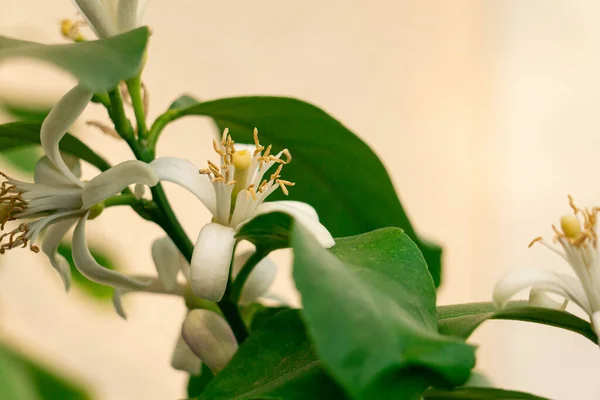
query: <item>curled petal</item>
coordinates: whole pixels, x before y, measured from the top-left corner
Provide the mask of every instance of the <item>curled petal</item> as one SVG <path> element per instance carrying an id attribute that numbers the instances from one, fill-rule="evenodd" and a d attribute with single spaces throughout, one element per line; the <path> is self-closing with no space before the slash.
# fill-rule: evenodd
<path id="1" fill-rule="evenodd" d="M 74 233 L 72 246 L 74 262 L 77 268 L 84 276 L 90 280 L 100 284 L 110 286 L 121 289 L 130 290 L 137 290 L 145 288 L 150 285 L 151 281 L 145 281 L 132 278 L 118 272 L 107 269 L 100 265 L 91 254 L 87 245 L 86 232 L 86 224 L 89 213 L 89 211 L 78 223 Z"/>
<path id="2" fill-rule="evenodd" d="M 62 255 L 57 253 L 58 246 L 63 238 L 73 225 L 77 222 L 78 218 L 69 218 L 58 222 L 48 228 L 47 232 L 42 244 L 41 249 L 48 257 L 53 267 L 57 270 L 61 277 L 66 291 L 70 290 L 71 278 L 71 268 L 69 262 Z"/>
<path id="3" fill-rule="evenodd" d="M 228 324 L 221 316 L 214 312 L 202 309 L 195 309 L 190 312 L 183 323 L 182 332 L 183 337 L 190 348 L 211 370 L 215 374 L 224 368 L 231 359 L 237 350 L 238 344 L 233 332 Z"/>
<path id="4" fill-rule="evenodd" d="M 512 297 L 520 291 L 528 287 L 537 287 L 542 288 L 546 291 L 560 295 L 576 303 L 591 316 L 591 308 L 587 299 L 581 283 L 576 279 L 567 275 L 557 273 L 545 270 L 529 268 L 524 268 L 510 272 L 497 282 L 494 288 L 493 299 L 494 304 L 500 308 L 505 307 Z"/>
<path id="5" fill-rule="evenodd" d="M 565 298 L 563 302 L 558 302 L 551 298 L 546 292 L 550 292 L 551 293 L 555 292 L 552 287 L 547 287 L 543 285 L 537 285 L 533 286 L 529 294 L 529 304 L 532 306 L 552 309 L 564 311 L 568 305 L 568 301 L 567 297 L 564 292 L 560 294 Z"/>
<path id="6" fill-rule="evenodd" d="M 92 0 L 74 0 L 75 4 L 88 23 L 90 27 L 99 38 L 108 38 L 119 34 L 116 17 L 113 9 L 106 4 L 106 1 Z"/>
<path id="7" fill-rule="evenodd" d="M 330 233 L 319 221 L 314 219 L 314 213 L 310 212 L 306 212 L 308 207 L 313 208 L 309 205 L 302 202 L 303 206 L 298 205 L 299 202 L 293 202 L 295 204 L 290 204 L 291 202 L 285 201 L 276 201 L 272 202 L 264 203 L 257 207 L 256 214 L 254 215 L 259 215 L 274 212 L 282 212 L 288 214 L 304 227 L 310 231 L 323 247 L 328 248 L 332 247 L 336 243 Z M 237 231 L 246 221 L 236 228 Z"/>
<path id="8" fill-rule="evenodd" d="M 59 149 L 59 143 L 68 130 L 82 113 L 90 101 L 93 95 L 93 91 L 80 84 L 64 95 L 52 109 L 42 124 L 40 134 L 40 141 L 46 155 L 65 177 L 77 185 L 81 186 L 81 182 L 71 171 L 61 156 Z"/>
<path id="9" fill-rule="evenodd" d="M 186 160 L 174 157 L 163 157 L 153 161 L 150 165 L 154 170 L 160 181 L 165 181 L 174 183 L 186 189 L 198 198 L 208 209 L 214 216 L 217 212 L 217 203 L 215 190 L 208 177 L 199 173 L 199 169 L 193 164 Z"/>
<path id="10" fill-rule="evenodd" d="M 276 202 L 280 204 L 284 206 L 284 207 L 295 208 L 302 212 L 315 221 L 319 221 L 319 217 L 317 212 L 314 207 L 307 203 L 298 201 L 286 200 L 278 201 Z"/>
<path id="11" fill-rule="evenodd" d="M 151 167 L 147 164 L 141 161 L 135 160 L 130 160 L 121 163 L 100 174 L 85 184 L 82 195 L 83 203 L 83 208 L 88 208 L 103 201 L 108 198 L 119 193 L 131 184 L 141 184 L 149 186 L 155 186 L 158 182 L 158 178 Z"/>
<path id="12" fill-rule="evenodd" d="M 50 159 L 47 157 L 42 157 L 36 164 L 34 175 L 34 182 L 38 184 L 51 185 L 73 185 L 72 181 L 63 175 L 61 171 L 57 169 Z M 77 178 L 81 178 L 81 165 L 78 158 L 68 154 L 62 154 L 63 159 L 70 170 Z"/>
<path id="13" fill-rule="evenodd" d="M 215 223 L 209 223 L 202 228 L 199 234 L 193 254 L 191 264 L 191 286 L 195 294 L 200 297 L 209 300 L 217 302 L 221 300 L 223 296 L 227 285 L 229 274 L 229 269 L 235 244 L 234 229 Z"/>
<path id="14" fill-rule="evenodd" d="M 175 288 L 179 271 L 184 269 L 187 265 L 187 262 L 170 238 L 166 237 L 155 240 L 151 249 L 152 257 L 158 273 L 159 279 L 162 284 L 167 291 L 171 291 Z"/>
<path id="15" fill-rule="evenodd" d="M 190 348 L 181 335 L 178 338 L 172 357 L 171 364 L 174 369 L 184 371 L 189 373 L 192 375 L 198 375 L 201 371 L 201 365 L 202 363 L 200 359 Z"/>
<path id="16" fill-rule="evenodd" d="M 265 293 L 273 283 L 276 275 L 276 264 L 271 261 L 268 257 L 265 257 L 256 265 L 248 277 L 242 290 L 239 303 L 242 305 L 246 305 L 250 304 Z M 255 252 L 251 250 L 240 254 L 234 258 L 232 276 L 233 274 L 234 279 L 253 253 Z"/>

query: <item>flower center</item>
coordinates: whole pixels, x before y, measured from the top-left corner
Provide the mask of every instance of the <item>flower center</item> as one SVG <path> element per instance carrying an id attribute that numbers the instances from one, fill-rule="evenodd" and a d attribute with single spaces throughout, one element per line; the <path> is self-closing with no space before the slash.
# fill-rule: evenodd
<path id="1" fill-rule="evenodd" d="M 263 147 L 260 143 L 258 137 L 258 131 L 254 129 L 254 151 L 247 149 L 241 149 L 237 150 L 227 128 L 225 129 L 220 142 L 213 141 L 214 150 L 220 157 L 220 166 L 208 160 L 208 168 L 200 170 L 201 174 L 208 175 L 215 188 L 217 199 L 217 209 L 216 221 L 226 225 L 233 225 L 237 220 L 251 215 L 259 204 L 263 202 L 268 195 L 280 187 L 286 196 L 289 194 L 288 187 L 294 186 L 293 182 L 282 179 L 281 175 L 283 167 L 291 161 L 291 155 L 286 148 L 276 155 L 271 154 L 272 146 Z M 264 178 L 269 169 L 277 164 L 275 172 L 270 175 L 268 179 Z M 233 218 L 239 208 L 237 215 Z"/>
<path id="2" fill-rule="evenodd" d="M 15 185 L 5 181 L 0 185 L 0 229 L 4 230 L 5 226 L 7 222 L 13 220 L 15 215 L 25 211 L 27 207 L 27 203 L 22 197 L 22 193 Z M 1 173 L 0 173 L 0 176 L 7 176 Z"/>

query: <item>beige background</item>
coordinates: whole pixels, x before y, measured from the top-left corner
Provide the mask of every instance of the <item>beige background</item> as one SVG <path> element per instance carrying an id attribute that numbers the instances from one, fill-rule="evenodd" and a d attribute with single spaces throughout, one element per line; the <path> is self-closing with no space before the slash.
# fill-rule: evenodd
<path id="1" fill-rule="evenodd" d="M 184 90 L 205 99 L 248 94 L 272 94 L 299 97 L 323 107 L 360 135 L 383 159 L 418 230 L 446 246 L 444 286 L 440 294 L 440 304 L 489 300 L 494 282 L 507 270 L 522 266 L 567 268 L 543 248 L 526 249 L 528 241 L 539 234 L 550 236 L 550 225 L 567 209 L 566 194 L 571 192 L 582 204 L 598 205 L 600 193 L 596 185 L 600 92 L 600 30 L 597 23 L 600 6 L 594 1 L 527 0 L 453 1 L 282 1 L 226 2 L 152 0 L 145 19 L 154 31 L 145 80 L 152 92 L 151 115 L 156 115 Z M 59 281 L 44 259 L 22 250 L 3 257 L 0 279 L 0 336 L 60 366 L 62 370 L 87 382 L 100 399 L 173 399 L 183 396 L 185 376 L 169 368 L 170 355 L 185 309 L 176 299 L 136 295 L 128 299 L 129 322 L 121 321 L 108 306 L 98 306 L 76 290 L 64 295 Z M 479 367 L 500 387 L 527 390 L 556 399 L 598 399 L 600 358 L 597 347 L 582 338 L 555 329 L 516 323 L 490 322 L 474 335 L 473 342 L 479 344 Z M 148 246 L 161 232 L 125 210 L 111 210 L 90 225 L 91 241 L 111 246 L 131 271 L 153 272 Z M 0 33 L 47 42 L 58 42 L 57 21 L 76 15 L 68 0 L 0 0 Z M 56 100 L 72 83 L 69 78 L 48 68 L 41 70 L 26 61 L 0 65 L 0 96 L 24 98 L 40 92 L 42 98 Z M 174 124 L 164 136 L 159 153 L 184 157 L 201 165 L 209 155 L 210 124 L 194 118 Z M 189 233 L 194 236 L 209 214 L 190 195 L 171 187 L 169 192 Z M 90 146 L 100 149 L 113 162 L 131 157 L 124 145 L 80 125 L 78 130 Z M 276 255 L 283 273 L 272 291 L 294 298 L 285 254 Z M 82 120 L 105 117 L 101 109 L 91 106 Z"/>

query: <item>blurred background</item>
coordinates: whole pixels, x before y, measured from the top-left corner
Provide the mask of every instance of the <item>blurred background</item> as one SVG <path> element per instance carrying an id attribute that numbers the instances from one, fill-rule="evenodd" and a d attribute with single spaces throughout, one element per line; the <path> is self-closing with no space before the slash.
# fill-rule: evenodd
<path id="1" fill-rule="evenodd" d="M 490 300 L 493 285 L 506 271 L 526 265 L 565 271 L 569 267 L 543 247 L 526 248 L 530 240 L 538 235 L 551 236 L 550 225 L 568 210 L 568 192 L 582 205 L 600 205 L 600 188 L 596 186 L 597 159 L 600 149 L 600 42 L 600 3 L 589 0 L 505 0 L 299 1 L 214 2 L 191 0 L 151 0 L 145 18 L 153 33 L 144 79 L 151 93 L 151 117 L 159 114 L 183 91 L 203 99 L 254 94 L 293 96 L 319 105 L 364 139 L 383 160 L 419 233 L 445 246 L 443 285 L 439 293 L 439 304 Z M 184 398 L 186 375 L 170 368 L 170 357 L 186 309 L 178 299 L 133 294 L 125 300 L 130 320 L 122 321 L 113 310 L 105 294 L 80 285 L 66 295 L 59 279 L 44 257 L 25 251 L 14 251 L 0 259 L 0 341 L 55 368 L 87 389 L 99 400 Z M 527 391 L 554 399 L 598 399 L 600 355 L 595 345 L 572 333 L 535 325 L 494 321 L 485 323 L 471 339 L 479 346 L 478 368 L 498 387 Z M 88 226 L 91 243 L 110 265 L 132 272 L 153 273 L 149 247 L 161 231 L 125 209 L 110 209 Z M 14 119 L 20 105 L 34 103 L 41 112 L 73 85 L 71 78 L 51 68 L 20 60 L 0 65 L 0 102 L 14 107 L 3 114 L 3 121 Z M 49 43 L 60 42 L 59 20 L 77 16 L 69 0 L 0 0 L 0 34 Z M 202 119 L 188 119 L 172 125 L 162 139 L 159 154 L 180 156 L 201 164 L 210 156 L 211 123 Z M 84 125 L 87 119 L 107 120 L 101 107 L 91 105 L 73 131 L 113 162 L 132 157 L 124 144 Z M 189 234 L 194 237 L 209 215 L 191 195 L 169 186 L 169 194 Z M 294 301 L 298 299 L 289 278 L 289 253 L 276 254 L 281 273 L 272 291 Z M 26 155 L 18 154 L 2 161 L 3 170 L 26 178 L 21 166 Z"/>

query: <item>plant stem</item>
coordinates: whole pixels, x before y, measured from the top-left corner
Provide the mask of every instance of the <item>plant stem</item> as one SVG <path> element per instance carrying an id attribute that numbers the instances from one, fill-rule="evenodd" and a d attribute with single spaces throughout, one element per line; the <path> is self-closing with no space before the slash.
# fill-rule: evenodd
<path id="1" fill-rule="evenodd" d="M 107 199 L 103 202 L 106 208 L 110 207 L 126 205 L 132 206 L 141 201 L 131 194 L 127 194 L 125 195 L 119 195 L 111 197 Z"/>
<path id="2" fill-rule="evenodd" d="M 147 163 L 151 162 L 154 158 L 154 150 L 158 136 L 166 124 L 180 115 L 176 112 L 164 114 L 160 123 L 158 119 L 152 127 L 151 136 L 148 141 L 142 136 L 142 140 L 138 141 L 135 136 L 131 125 L 126 116 L 122 97 L 119 88 L 117 88 L 109 92 L 111 106 L 109 113 L 117 131 L 127 142 L 137 159 Z M 191 263 L 194 246 L 181 226 L 169 203 L 162 186 L 159 184 L 151 188 L 154 203 L 157 209 L 153 212 L 148 214 L 138 207 L 133 208 L 144 218 L 149 219 L 158 224 L 172 240 L 186 259 Z M 223 314 L 230 325 L 240 345 L 248 336 L 248 332 L 236 303 L 229 298 L 230 287 L 229 283 L 223 300 L 217 303 Z M 140 90 L 133 90 L 132 101 L 136 109 L 136 116 L 140 129 L 147 130 L 141 97 L 141 82 L 138 82 Z M 137 88 L 137 84 L 133 81 L 133 89 Z M 136 100 L 135 92 L 139 94 Z M 137 108 L 135 103 L 139 103 Z"/>
<path id="3" fill-rule="evenodd" d="M 146 118 L 146 111 L 144 107 L 144 102 L 142 92 L 141 76 L 139 75 L 131 79 L 126 82 L 130 94 L 133 107 L 137 123 L 137 127 L 138 137 L 142 138 L 146 138 L 148 133 L 147 131 Z"/>
<path id="4" fill-rule="evenodd" d="M 126 116 L 122 97 L 118 87 L 109 92 L 109 96 L 111 104 L 111 108 L 109 114 L 113 122 L 118 133 L 129 143 L 134 140 L 132 128 L 129 121 Z"/>
<path id="5" fill-rule="evenodd" d="M 232 284 L 231 291 L 229 297 L 231 301 L 237 304 L 239 302 L 243 288 L 249 276 L 257 264 L 268 254 L 268 250 L 261 248 L 257 248 L 255 252 L 249 258 L 240 271 Z"/>

